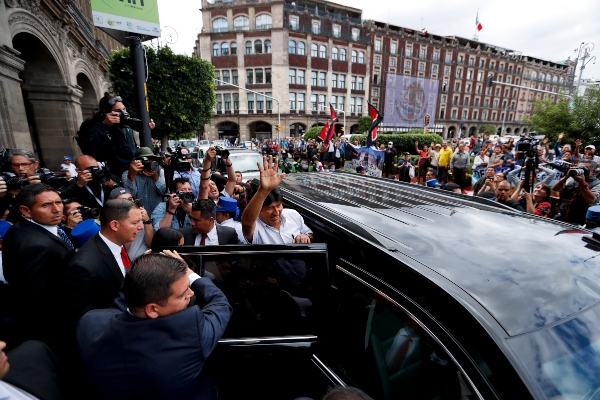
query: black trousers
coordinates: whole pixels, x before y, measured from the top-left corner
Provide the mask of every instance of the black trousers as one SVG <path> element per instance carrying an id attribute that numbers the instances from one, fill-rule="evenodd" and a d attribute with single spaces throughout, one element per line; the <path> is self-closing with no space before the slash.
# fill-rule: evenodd
<path id="1" fill-rule="evenodd" d="M 438 166 L 438 173 L 437 180 L 438 182 L 443 184 L 448 182 L 448 178 L 449 174 L 448 173 L 448 169 L 445 167 Z"/>

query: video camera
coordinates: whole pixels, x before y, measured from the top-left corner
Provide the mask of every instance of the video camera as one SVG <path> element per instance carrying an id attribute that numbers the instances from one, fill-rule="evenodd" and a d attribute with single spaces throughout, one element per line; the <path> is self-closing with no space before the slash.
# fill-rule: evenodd
<path id="1" fill-rule="evenodd" d="M 83 220 L 91 219 L 95 219 L 99 218 L 101 211 L 100 209 L 96 208 L 92 208 L 84 206 L 80 206 L 76 209 L 82 216 Z"/>
<path id="2" fill-rule="evenodd" d="M 526 157 L 533 157 L 537 152 L 537 147 L 539 144 L 540 140 L 544 139 L 545 135 L 537 135 L 538 131 L 531 131 L 528 136 L 522 136 L 516 144 L 516 152 L 526 153 Z"/>
<path id="3" fill-rule="evenodd" d="M 169 167 L 178 172 L 186 172 L 190 170 L 191 166 L 191 160 L 197 159 L 199 153 L 188 153 L 186 154 L 182 153 L 182 146 L 178 146 L 174 149 L 167 146 L 167 152 L 164 153 L 164 156 L 170 159 Z"/>
<path id="4" fill-rule="evenodd" d="M 87 172 L 88 171 L 92 174 L 92 178 L 100 183 L 105 183 L 110 181 L 111 180 L 111 176 L 109 172 L 105 169 L 97 166 L 92 166 L 87 168 Z"/>
<path id="5" fill-rule="evenodd" d="M 20 190 L 25 186 L 31 184 L 26 178 L 20 177 L 15 174 L 11 172 L 1 172 L 0 176 L 6 183 L 8 190 Z"/>
<path id="6" fill-rule="evenodd" d="M 142 157 L 137 159 L 143 164 L 144 168 L 145 171 L 152 172 L 152 171 L 156 172 L 160 171 L 160 164 L 158 161 L 152 160 L 147 157 Z"/>
<path id="7" fill-rule="evenodd" d="M 50 186 L 58 190 L 64 191 L 69 185 L 69 181 L 65 178 L 66 174 L 63 172 L 53 172 L 46 168 L 40 168 L 36 173 L 36 174 L 41 182 Z"/>

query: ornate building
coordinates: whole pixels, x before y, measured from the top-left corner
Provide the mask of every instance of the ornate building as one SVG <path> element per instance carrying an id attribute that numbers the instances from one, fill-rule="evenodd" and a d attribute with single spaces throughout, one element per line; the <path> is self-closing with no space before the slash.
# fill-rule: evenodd
<path id="1" fill-rule="evenodd" d="M 79 151 L 73 137 L 83 119 L 92 113 L 102 95 L 109 87 L 106 58 L 109 52 L 119 46 L 117 42 L 93 26 L 90 0 L 0 0 L 0 148 L 21 148 L 34 150 L 40 157 L 42 164 L 52 169 L 58 168 L 64 155 L 77 155 Z"/>

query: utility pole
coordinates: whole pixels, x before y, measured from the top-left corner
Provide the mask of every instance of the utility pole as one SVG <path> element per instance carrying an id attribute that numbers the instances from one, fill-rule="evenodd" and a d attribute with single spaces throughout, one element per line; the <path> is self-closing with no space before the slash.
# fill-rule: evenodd
<path id="1" fill-rule="evenodd" d="M 586 43 L 582 42 L 579 48 L 577 59 L 577 63 L 581 57 L 581 64 L 580 71 L 576 87 L 575 93 L 578 94 L 579 92 L 579 87 L 581 83 L 582 75 L 584 69 L 589 62 L 596 59 L 596 57 L 589 54 L 593 51 L 595 46 L 593 43 Z M 588 57 L 591 57 L 587 61 Z"/>

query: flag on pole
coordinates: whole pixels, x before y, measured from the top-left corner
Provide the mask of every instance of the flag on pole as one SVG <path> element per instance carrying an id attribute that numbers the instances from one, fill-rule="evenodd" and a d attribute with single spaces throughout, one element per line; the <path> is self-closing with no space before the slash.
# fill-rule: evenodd
<path id="1" fill-rule="evenodd" d="M 481 31 L 482 29 L 482 25 L 479 20 L 478 17 L 478 11 L 477 11 L 475 24 L 476 26 L 477 31 Z"/>
<path id="2" fill-rule="evenodd" d="M 421 32 L 423 35 L 427 35 L 428 34 L 428 30 L 426 28 L 422 28 Z"/>
<path id="3" fill-rule="evenodd" d="M 376 142 L 378 134 L 377 133 L 377 127 L 383 119 L 383 115 L 369 103 L 367 102 L 368 106 L 369 114 L 372 119 L 372 123 L 368 131 L 367 138 L 367 144 L 366 142 L 367 147 L 370 147 Z"/>
<path id="4" fill-rule="evenodd" d="M 332 140 L 335 135 L 335 125 L 338 121 L 338 118 L 334 108 L 333 107 L 330 102 L 331 123 L 324 139 L 323 144 L 327 146 L 331 140 Z"/>
<path id="5" fill-rule="evenodd" d="M 337 115 L 337 114 L 334 108 L 330 102 L 330 111 L 332 123 L 333 124 L 337 123 L 339 121 Z"/>
<path id="6" fill-rule="evenodd" d="M 329 127 L 329 123 L 327 122 L 326 122 L 318 136 L 322 141 L 326 141 L 324 140 L 326 139 Z"/>

